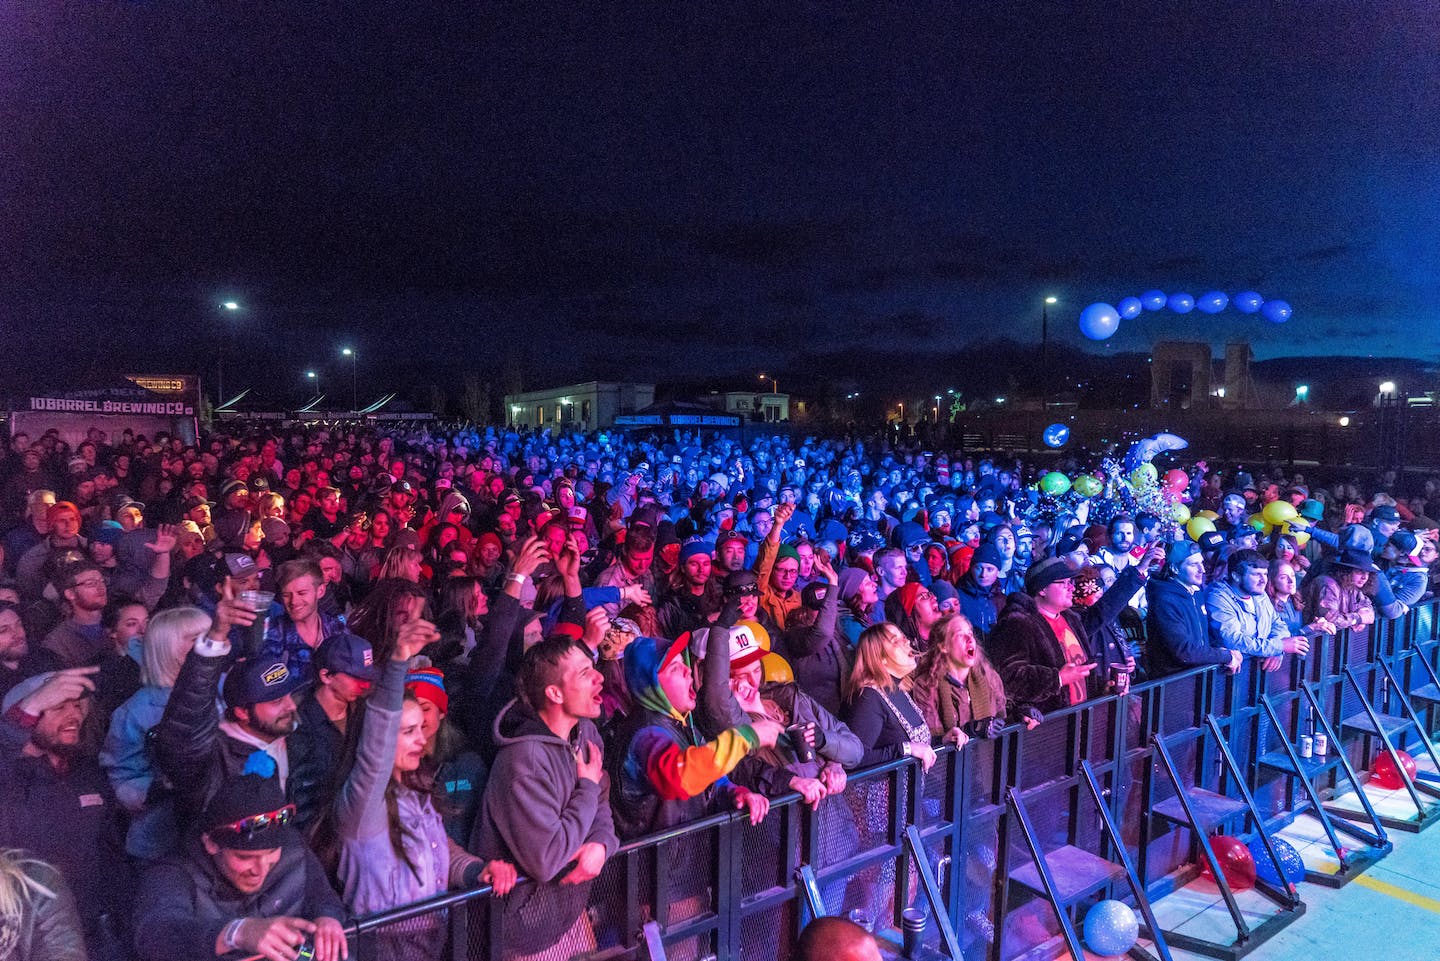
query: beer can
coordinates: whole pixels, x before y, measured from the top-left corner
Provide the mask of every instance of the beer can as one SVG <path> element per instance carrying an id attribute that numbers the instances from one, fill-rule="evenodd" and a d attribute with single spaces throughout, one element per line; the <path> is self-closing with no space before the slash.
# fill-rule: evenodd
<path id="1" fill-rule="evenodd" d="M 1303 758 L 1311 758 L 1313 753 L 1313 738 L 1309 735 L 1302 735 L 1299 740 L 1299 755 Z"/>
<path id="2" fill-rule="evenodd" d="M 1322 733 L 1317 733 L 1313 738 L 1313 752 L 1316 757 L 1322 757 L 1326 755 L 1328 751 L 1328 738 L 1326 734 Z"/>

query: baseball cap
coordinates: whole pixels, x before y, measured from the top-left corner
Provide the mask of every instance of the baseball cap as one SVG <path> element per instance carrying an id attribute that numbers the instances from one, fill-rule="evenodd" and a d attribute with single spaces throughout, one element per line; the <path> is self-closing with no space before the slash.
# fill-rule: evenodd
<path id="1" fill-rule="evenodd" d="M 222 697 L 227 707 L 247 707 L 276 700 L 308 686 L 310 682 L 302 673 L 290 669 L 285 663 L 268 658 L 244 658 L 236 662 L 227 674 L 222 685 Z"/>
<path id="2" fill-rule="evenodd" d="M 737 540 L 748 544 L 748 540 L 744 534 L 738 531 L 732 529 L 720 532 L 716 539 L 716 550 L 723 548 L 727 543 Z"/>
<path id="3" fill-rule="evenodd" d="M 1200 546 L 1193 542 L 1186 540 L 1182 540 L 1173 543 L 1167 548 L 1166 557 L 1167 566 L 1177 567 L 1193 555 L 1200 553 Z"/>
<path id="4" fill-rule="evenodd" d="M 731 673 L 743 669 L 760 660 L 767 652 L 770 642 L 768 634 L 762 626 L 753 621 L 742 621 L 728 632 Z M 692 654 L 700 658 L 705 657 L 712 628 L 703 628 L 693 632 L 689 639 L 689 647 Z"/>
<path id="5" fill-rule="evenodd" d="M 343 631 L 326 637 L 316 650 L 313 660 L 315 668 L 346 674 L 361 680 L 373 682 L 379 677 L 374 661 L 373 648 L 369 642 L 353 634 Z"/>
<path id="6" fill-rule="evenodd" d="M 244 491 L 249 494 L 249 488 L 245 482 L 238 480 L 229 480 L 220 488 L 220 494 L 222 498 L 226 497 L 238 491 Z"/>
<path id="7" fill-rule="evenodd" d="M 190 511 L 202 506 L 214 506 L 215 503 L 197 495 L 193 495 L 183 500 L 183 511 L 187 513 Z"/>
<path id="8" fill-rule="evenodd" d="M 248 577 L 258 572 L 258 567 L 254 559 L 244 553 L 228 553 L 223 556 L 225 567 L 231 577 L 240 578 Z"/>
<path id="9" fill-rule="evenodd" d="M 1389 523 L 1398 523 L 1402 520 L 1396 507 L 1392 505 L 1379 505 L 1372 510 L 1370 516 L 1372 520 Z"/>

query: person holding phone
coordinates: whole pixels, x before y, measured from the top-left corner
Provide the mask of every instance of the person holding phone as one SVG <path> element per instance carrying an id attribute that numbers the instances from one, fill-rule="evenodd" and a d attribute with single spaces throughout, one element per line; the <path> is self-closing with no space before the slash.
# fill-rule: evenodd
<path id="1" fill-rule="evenodd" d="M 1012 593 L 989 639 L 989 652 L 1004 683 L 1011 714 L 1023 713 L 1027 707 L 1048 713 L 1106 693 L 1107 673 L 1098 670 L 1096 653 L 1080 615 L 1072 610 L 1075 572 L 1062 558 L 1049 558 L 1028 570 L 1023 593 Z"/>

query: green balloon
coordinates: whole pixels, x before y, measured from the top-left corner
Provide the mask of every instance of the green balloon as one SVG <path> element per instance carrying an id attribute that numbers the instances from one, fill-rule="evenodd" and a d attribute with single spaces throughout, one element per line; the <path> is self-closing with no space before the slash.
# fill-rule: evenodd
<path id="1" fill-rule="evenodd" d="M 1073 489 L 1083 497 L 1094 497 L 1101 493 L 1103 486 L 1101 481 L 1092 475 L 1081 475 L 1074 480 Z"/>
<path id="2" fill-rule="evenodd" d="M 1041 490 L 1053 496 L 1061 496 L 1070 489 L 1071 485 L 1070 479 L 1063 473 L 1056 471 L 1048 472 L 1041 480 L 1040 485 Z"/>
<path id="3" fill-rule="evenodd" d="M 1154 484 L 1158 481 L 1158 471 L 1152 463 L 1144 463 L 1132 471 L 1129 478 L 1133 487 L 1139 488 Z"/>

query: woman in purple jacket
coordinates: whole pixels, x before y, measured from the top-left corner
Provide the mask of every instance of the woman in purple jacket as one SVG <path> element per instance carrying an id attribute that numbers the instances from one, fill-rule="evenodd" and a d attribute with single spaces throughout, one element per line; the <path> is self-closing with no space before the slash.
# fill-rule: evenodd
<path id="1" fill-rule="evenodd" d="M 402 906 L 456 888 L 490 882 L 498 896 L 508 893 L 516 879 L 515 867 L 504 861 L 481 862 L 446 836 L 443 820 L 432 804 L 430 786 L 423 783 L 419 773 L 426 743 L 421 706 L 403 691 L 408 662 L 421 648 L 440 639 L 433 624 L 418 618 L 401 627 L 391 656 L 367 702 L 349 773 L 335 800 L 332 824 L 339 850 L 337 874 L 346 908 L 359 915 Z M 446 928 L 442 914 L 433 914 L 379 933 L 383 948 L 378 956 L 403 961 L 429 961 L 443 954 Z"/>

